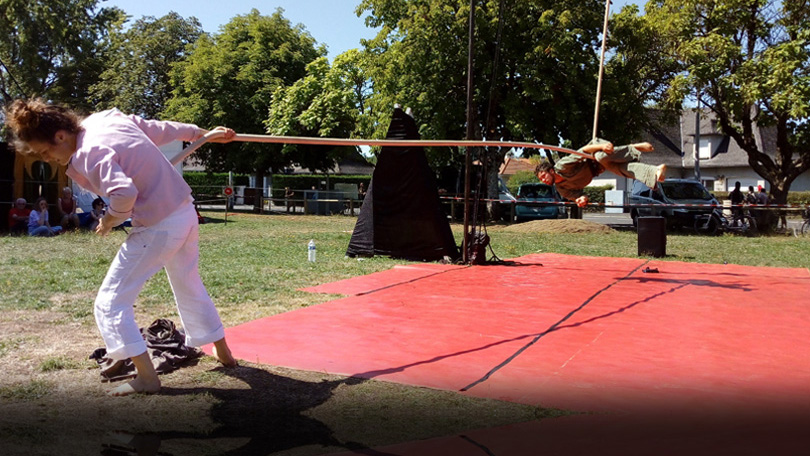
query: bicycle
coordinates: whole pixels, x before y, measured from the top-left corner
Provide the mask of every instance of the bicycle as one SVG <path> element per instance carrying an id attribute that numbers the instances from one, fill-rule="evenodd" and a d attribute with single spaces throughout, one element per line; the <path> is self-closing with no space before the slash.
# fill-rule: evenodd
<path id="1" fill-rule="evenodd" d="M 713 235 L 725 232 L 754 236 L 758 233 L 756 221 L 747 211 L 738 215 L 734 221 L 730 222 L 728 218 L 723 214 L 722 210 L 718 208 L 714 208 L 711 213 L 696 215 L 694 223 L 694 229 L 698 234 Z M 810 235 L 810 227 L 808 227 L 808 235 Z"/>
<path id="2" fill-rule="evenodd" d="M 804 220 L 799 231 L 799 236 L 804 237 L 810 237 L 810 206 L 803 211 L 802 216 Z"/>

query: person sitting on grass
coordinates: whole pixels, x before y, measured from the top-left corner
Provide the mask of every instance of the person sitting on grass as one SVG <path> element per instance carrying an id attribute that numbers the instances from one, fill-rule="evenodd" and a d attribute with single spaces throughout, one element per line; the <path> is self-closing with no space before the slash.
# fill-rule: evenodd
<path id="1" fill-rule="evenodd" d="M 27 208 L 27 201 L 23 198 L 19 198 L 15 201 L 15 205 L 10 210 L 8 220 L 9 228 L 12 235 L 17 235 L 27 233 L 29 218 L 31 211 L 32 210 Z"/>
<path id="2" fill-rule="evenodd" d="M 57 235 L 59 230 L 52 227 L 49 222 L 49 218 L 48 203 L 44 197 L 39 197 L 35 203 L 33 209 L 30 213 L 28 221 L 28 232 L 29 236 L 44 237 L 49 237 Z"/>
<path id="3" fill-rule="evenodd" d="M 76 229 L 80 227 L 80 222 L 76 211 L 78 206 L 77 200 L 73 194 L 72 189 L 66 186 L 62 191 L 62 196 L 58 200 L 57 207 L 60 213 L 60 224 L 63 230 L 67 230 L 70 228 Z"/>
<path id="4" fill-rule="evenodd" d="M 166 270 L 189 347 L 213 343 L 213 355 L 226 367 L 238 365 L 226 343 L 223 323 L 199 275 L 199 228 L 190 188 L 157 146 L 177 140 L 193 142 L 209 132 L 194 125 L 176 122 L 148 120 L 113 109 L 99 112 L 82 119 L 72 110 L 36 99 L 13 101 L 5 111 L 5 121 L 19 152 L 36 155 L 44 161 L 67 167 L 66 175 L 83 188 L 110 199 L 108 209 L 94 231 L 103 237 L 131 216 L 133 227 L 112 263 L 96 297 L 94 309 L 97 324 L 110 358 L 117 360 L 131 359 L 138 373 L 133 380 L 108 392 L 114 396 L 158 392 L 161 384 L 136 321 L 134 311 L 135 300 L 147 280 L 161 269 Z M 236 135 L 232 129 L 217 127 L 226 134 L 213 142 L 228 142 Z"/>
<path id="5" fill-rule="evenodd" d="M 657 182 L 662 182 L 666 176 L 666 165 L 651 165 L 638 163 L 641 153 L 653 151 L 653 146 L 647 142 L 614 147 L 612 143 L 602 139 L 596 138 L 578 150 L 589 157 L 570 154 L 557 161 L 555 166 L 548 162 L 542 162 L 536 166 L 535 173 L 539 180 L 548 185 L 555 185 L 561 196 L 576 203 L 580 208 L 588 205 L 588 199 L 583 190 L 595 177 L 608 170 L 618 175 L 639 180 L 650 188 L 655 188 Z"/>
<path id="6" fill-rule="evenodd" d="M 98 197 L 92 201 L 92 209 L 89 215 L 89 221 L 87 225 L 87 228 L 92 231 L 95 231 L 99 224 L 105 213 L 106 204 L 102 198 Z"/>

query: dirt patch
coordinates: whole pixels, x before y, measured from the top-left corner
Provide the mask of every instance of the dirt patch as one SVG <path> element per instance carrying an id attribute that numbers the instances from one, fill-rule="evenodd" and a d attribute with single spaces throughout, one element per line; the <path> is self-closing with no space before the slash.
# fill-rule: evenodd
<path id="1" fill-rule="evenodd" d="M 515 224 L 498 228 L 497 229 L 504 232 L 517 233 L 608 233 L 616 231 L 605 225 L 581 219 L 553 219 L 551 220 L 539 220 Z"/>

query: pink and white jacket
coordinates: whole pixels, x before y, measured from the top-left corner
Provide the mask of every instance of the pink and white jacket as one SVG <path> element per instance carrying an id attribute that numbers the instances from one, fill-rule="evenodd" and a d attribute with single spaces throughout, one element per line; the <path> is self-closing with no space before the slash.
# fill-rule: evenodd
<path id="1" fill-rule="evenodd" d="M 108 210 L 112 215 L 125 219 L 131 217 L 133 227 L 149 227 L 162 220 L 191 200 L 191 190 L 182 177 L 174 168 L 158 147 L 176 140 L 191 141 L 197 138 L 199 130 L 197 126 L 178 122 L 147 120 L 134 115 L 126 115 L 116 109 L 94 113 L 81 122 L 82 130 L 77 137 L 77 148 L 68 165 L 67 175 L 83 188 L 109 198 Z"/>

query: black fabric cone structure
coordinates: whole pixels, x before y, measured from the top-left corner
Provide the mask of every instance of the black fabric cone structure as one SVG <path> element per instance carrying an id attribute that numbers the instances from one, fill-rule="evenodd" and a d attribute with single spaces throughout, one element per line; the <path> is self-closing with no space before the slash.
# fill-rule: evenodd
<path id="1" fill-rule="evenodd" d="M 351 257 L 380 255 L 417 261 L 439 261 L 447 257 L 455 262 L 460 256 L 448 219 L 440 204 L 436 179 L 428 164 L 423 147 L 383 147 L 380 154 L 347 250 L 347 255 Z M 420 136 L 414 119 L 399 108 L 395 108 L 386 138 L 390 140 L 419 140 Z"/>

